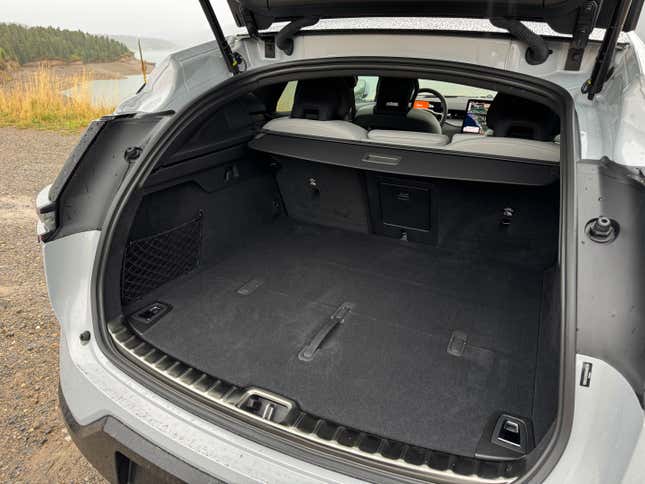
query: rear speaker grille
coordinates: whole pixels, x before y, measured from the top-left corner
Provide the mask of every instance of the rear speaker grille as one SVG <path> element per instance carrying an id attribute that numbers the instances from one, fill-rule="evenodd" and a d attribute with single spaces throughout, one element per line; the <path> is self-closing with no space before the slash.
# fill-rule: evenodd
<path id="1" fill-rule="evenodd" d="M 198 266 L 199 260 L 202 236 L 202 214 L 200 213 L 195 219 L 166 231 L 148 237 L 130 241 L 127 247 L 122 269 L 121 284 L 121 296 L 122 304 L 126 305 L 137 300 L 154 289 L 177 277 L 192 271 Z"/>

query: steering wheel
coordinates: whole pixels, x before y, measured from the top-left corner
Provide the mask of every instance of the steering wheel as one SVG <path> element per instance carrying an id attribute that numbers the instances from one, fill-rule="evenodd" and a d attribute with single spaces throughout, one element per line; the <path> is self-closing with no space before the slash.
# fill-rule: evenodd
<path id="1" fill-rule="evenodd" d="M 425 110 L 428 111 L 439 118 L 439 122 L 442 128 L 447 118 L 448 112 L 448 106 L 446 100 L 442 94 L 435 90 L 430 88 L 420 88 L 417 93 L 417 96 L 422 93 L 428 93 L 439 99 L 442 107 L 442 112 L 438 113 L 429 108 Z"/>

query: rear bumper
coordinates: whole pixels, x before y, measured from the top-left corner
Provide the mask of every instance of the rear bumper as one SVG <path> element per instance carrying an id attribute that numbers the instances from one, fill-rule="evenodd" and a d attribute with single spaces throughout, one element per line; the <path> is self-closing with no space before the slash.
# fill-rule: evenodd
<path id="1" fill-rule="evenodd" d="M 204 420 L 174 405 L 142 386 L 111 364 L 98 349 L 94 338 L 86 345 L 82 345 L 78 338 L 68 338 L 63 333 L 60 342 L 60 383 L 61 407 L 73 440 L 92 464 L 111 482 L 174 482 L 291 483 L 296 482 L 306 484 L 359 482 L 351 477 L 320 467 L 263 446 Z M 131 471 L 139 477 L 124 480 L 122 474 Z"/>
<path id="2" fill-rule="evenodd" d="M 182 462 L 208 476 L 208 482 L 261 483 L 347 483 L 360 482 L 344 474 L 317 465 L 268 447 L 205 419 L 173 403 L 132 378 L 108 359 L 97 342 L 91 305 L 91 275 L 100 231 L 76 233 L 44 244 L 44 258 L 50 299 L 61 328 L 59 352 L 60 362 L 60 387 L 69 413 L 80 427 L 113 429 L 115 420 L 141 438 L 138 442 L 148 442 L 150 451 L 157 449 L 175 458 L 174 463 Z M 131 455 L 148 456 L 142 448 L 135 446 Z M 87 331 L 91 336 L 89 341 L 82 342 L 79 336 Z M 234 429 L 239 425 L 222 415 L 219 419 L 231 424 Z M 158 462 L 153 460 L 149 462 L 162 469 L 163 460 Z M 121 444 L 128 449 L 130 440 L 121 440 Z M 135 462 L 144 466 L 146 458 Z M 173 464 L 172 473 L 177 473 Z"/>
<path id="3" fill-rule="evenodd" d="M 106 416 L 92 423 L 85 425 L 79 424 L 71 413 L 61 388 L 59 386 L 59 404 L 63 418 L 72 440 L 86 458 L 110 483 L 126 483 L 164 482 L 168 483 L 183 482 L 205 483 L 220 482 L 165 451 L 132 430 L 118 420 L 110 416 Z"/>
<path id="4" fill-rule="evenodd" d="M 346 475 L 313 464 L 247 439 L 174 404 L 124 373 L 99 348 L 92 321 L 90 282 L 98 232 L 84 232 L 45 244 L 46 273 L 51 302 L 61 325 L 60 354 L 60 384 L 65 403 L 65 414 L 76 442 L 100 470 L 105 466 L 105 474 L 114 482 L 119 482 L 116 468 L 119 453 L 141 468 L 140 475 L 156 470 L 171 480 L 182 479 L 192 482 L 211 482 L 260 483 L 353 483 L 358 481 Z M 546 481 L 550 484 L 599 482 L 615 484 L 641 483 L 645 468 L 642 452 L 645 447 L 645 422 L 643 410 L 628 382 L 611 366 L 600 360 L 578 354 L 575 377 L 575 413 L 572 431 L 564 453 Z M 593 363 L 593 376 L 589 387 L 578 385 L 584 361 Z M 93 333 L 90 341 L 83 344 L 78 336 L 86 331 Z M 126 460 L 126 468 L 132 467 Z M 73 259 L 78 263 L 68 264 Z"/>

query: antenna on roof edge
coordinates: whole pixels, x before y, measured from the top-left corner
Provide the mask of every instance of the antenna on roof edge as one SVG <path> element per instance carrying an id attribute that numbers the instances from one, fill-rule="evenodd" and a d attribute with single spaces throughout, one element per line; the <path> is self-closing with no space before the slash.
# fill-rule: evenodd
<path id="1" fill-rule="evenodd" d="M 138 40 L 138 47 L 140 58 L 141 67 L 144 83 L 145 84 L 147 84 L 147 70 L 145 62 L 143 57 L 141 44 L 140 39 L 139 37 Z"/>

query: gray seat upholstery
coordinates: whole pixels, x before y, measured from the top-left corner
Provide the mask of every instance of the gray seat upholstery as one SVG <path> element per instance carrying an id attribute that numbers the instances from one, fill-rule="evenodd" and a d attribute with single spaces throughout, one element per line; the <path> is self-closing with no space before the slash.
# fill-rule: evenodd
<path id="1" fill-rule="evenodd" d="M 324 78 L 299 81 L 296 89 L 292 111 L 289 118 L 276 118 L 266 123 L 263 127 L 264 131 L 358 141 L 367 139 L 366 130 L 352 123 L 351 120 L 355 113 L 355 105 L 353 89 L 356 79 L 352 77 L 344 78 Z"/>
<path id="2" fill-rule="evenodd" d="M 268 122 L 263 126 L 263 130 L 270 132 L 293 134 L 328 138 L 359 141 L 366 141 L 368 132 L 364 129 L 348 121 L 338 120 L 323 121 L 310 119 L 276 118 Z"/>
<path id="3" fill-rule="evenodd" d="M 446 136 L 426 131 L 418 132 L 399 130 L 373 130 L 369 132 L 364 128 L 348 121 L 354 117 L 355 106 L 353 90 L 355 78 L 323 78 L 299 81 L 294 97 L 294 104 L 289 118 L 276 118 L 263 125 L 263 131 L 337 139 L 422 147 L 433 147 L 446 145 L 449 141 Z M 404 79 L 411 90 L 409 94 L 404 94 L 406 99 L 415 93 L 416 80 Z M 436 123 L 436 118 L 431 117 Z M 409 81 L 415 81 L 411 85 Z"/>
<path id="4" fill-rule="evenodd" d="M 467 134 L 457 134 L 453 136 L 452 142 L 443 148 L 463 152 L 513 157 L 556 162 L 560 161 L 560 144 L 554 141 L 560 132 L 560 118 L 549 107 L 531 100 L 499 92 L 494 99 L 487 113 L 487 127 L 493 131 L 492 136 L 487 136 Z"/>
<path id="5" fill-rule="evenodd" d="M 560 145 L 552 141 L 525 139 L 503 136 L 454 135 L 451 143 L 447 136 L 435 133 L 398 130 L 374 129 L 370 131 L 349 121 L 354 104 L 351 81 L 343 78 L 323 79 L 325 80 L 301 81 L 297 89 L 291 117 L 273 119 L 264 125 L 263 130 L 267 132 L 371 143 L 385 144 L 403 147 L 433 148 L 468 153 L 478 153 L 495 156 L 514 157 L 557 162 L 560 158 Z M 505 134 L 514 129 L 512 119 L 504 119 L 498 122 L 494 118 L 493 123 L 501 128 L 501 132 Z M 549 136 L 556 128 L 552 125 L 539 133 L 539 137 Z M 521 133 L 526 133 L 530 123 L 521 120 Z"/>
<path id="6" fill-rule="evenodd" d="M 367 133 L 368 141 L 381 143 L 398 145 L 404 147 L 423 147 L 432 148 L 444 146 L 448 144 L 449 139 L 446 135 L 431 133 L 423 133 L 407 131 L 389 130 L 372 130 Z"/>
<path id="7" fill-rule="evenodd" d="M 433 114 L 423 110 L 412 109 L 419 87 L 417 79 L 380 77 L 377 86 L 375 105 L 361 107 L 357 112 L 353 122 L 368 130 L 378 129 L 383 130 L 412 131 L 441 134 L 442 130 L 439 122 Z"/>
<path id="8" fill-rule="evenodd" d="M 467 133 L 456 133 L 452 135 L 451 139 L 451 143 L 454 143 L 468 139 L 479 139 L 483 136 L 479 134 Z"/>
<path id="9" fill-rule="evenodd" d="M 442 147 L 443 149 L 468 153 L 477 153 L 489 155 L 521 158 L 556 162 L 560 161 L 560 145 L 554 142 L 487 136 L 479 136 L 475 135 L 467 138 L 462 138 Z"/>

